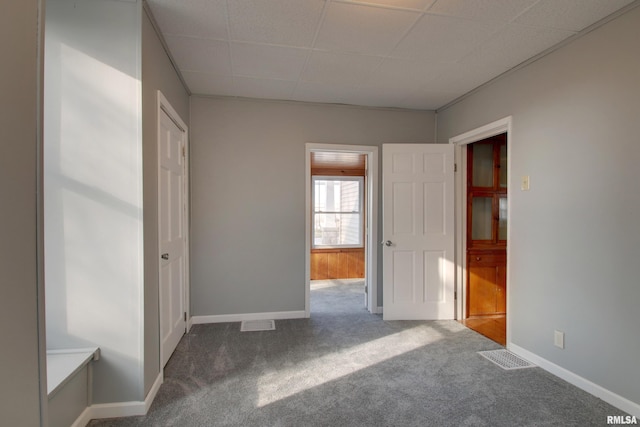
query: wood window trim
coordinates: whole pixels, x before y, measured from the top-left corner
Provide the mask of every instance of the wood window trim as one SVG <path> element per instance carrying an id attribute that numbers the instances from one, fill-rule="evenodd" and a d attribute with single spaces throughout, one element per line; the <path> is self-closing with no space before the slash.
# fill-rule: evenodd
<path id="1" fill-rule="evenodd" d="M 331 168 L 314 168 L 310 171 L 312 176 L 324 176 L 341 177 L 345 176 L 362 177 L 366 176 L 366 169 L 353 169 Z"/>
<path id="2" fill-rule="evenodd" d="M 321 248 L 311 249 L 311 253 L 340 253 L 355 252 L 359 252 L 363 251 L 364 247 L 364 246 L 360 247 L 351 247 L 347 248 L 343 247 L 327 248 Z"/>

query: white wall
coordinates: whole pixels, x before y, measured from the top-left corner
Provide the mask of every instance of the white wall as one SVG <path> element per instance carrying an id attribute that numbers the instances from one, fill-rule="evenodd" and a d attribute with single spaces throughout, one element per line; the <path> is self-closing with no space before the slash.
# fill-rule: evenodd
<path id="1" fill-rule="evenodd" d="M 0 248 L 0 339 L 3 344 L 0 353 L 0 424 L 19 427 L 40 425 L 39 343 L 38 316 L 38 291 L 37 202 L 38 179 L 39 172 L 37 135 L 39 126 L 38 113 L 39 109 L 40 67 L 38 63 L 38 16 L 39 6 L 37 1 L 9 0 L 3 2 L 0 18 L 0 55 L 3 59 L 0 75 L 1 110 L 0 119 L 0 138 L 3 153 L 0 157 L 0 234 L 4 243 Z"/>
<path id="2" fill-rule="evenodd" d="M 513 116 L 511 163 L 510 257 L 509 309 L 512 343 L 635 403 L 640 406 L 640 341 L 638 337 L 640 289 L 636 264 L 640 247 L 640 194 L 636 172 L 640 163 L 640 103 L 640 58 L 638 47 L 640 36 L 640 7 L 526 67 L 499 80 L 451 107 L 438 113 L 438 141 L 445 142 L 452 137 L 509 115 Z M 566 332 L 566 348 L 562 350 L 553 346 L 554 329 Z M 523 175 L 531 175 L 531 191 L 520 192 L 519 177 Z"/>
<path id="3" fill-rule="evenodd" d="M 73 1 L 69 0 L 48 0 L 46 13 L 44 177 L 45 205 L 45 265 L 48 349 L 94 345 L 101 347 L 102 358 L 94 367 L 93 403 L 141 401 L 143 397 L 143 245 L 141 102 L 140 63 L 141 3 L 110 0 Z"/>
<path id="4" fill-rule="evenodd" d="M 157 131 L 158 127 L 157 112 L 157 90 L 161 91 L 181 117 L 185 123 L 189 123 L 189 98 L 169 60 L 148 16 L 144 12 L 142 22 L 142 100 L 144 179 L 144 275 L 145 279 L 144 296 L 144 348 L 145 396 L 160 372 L 159 338 L 158 287 L 159 252 L 158 247 L 158 206 Z"/>
<path id="5" fill-rule="evenodd" d="M 340 106 L 260 101 L 237 99 L 192 97 L 191 104 L 192 227 L 191 258 L 191 309 L 194 316 L 292 311 L 303 311 L 305 307 L 305 143 L 331 143 L 381 146 L 384 142 L 434 142 L 434 113 L 427 112 L 373 109 Z M 379 302 L 382 290 L 379 284 Z"/>

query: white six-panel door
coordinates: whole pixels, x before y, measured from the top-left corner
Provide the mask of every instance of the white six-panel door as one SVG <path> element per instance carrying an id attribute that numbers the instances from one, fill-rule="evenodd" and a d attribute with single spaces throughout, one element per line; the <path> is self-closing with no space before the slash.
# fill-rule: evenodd
<path id="1" fill-rule="evenodd" d="M 166 364 L 186 330 L 185 305 L 186 251 L 186 225 L 185 153 L 186 133 L 169 117 L 165 111 L 161 109 L 160 114 L 159 139 L 159 236 L 160 256 L 160 286 L 159 284 L 161 357 L 162 367 Z"/>
<path id="2" fill-rule="evenodd" d="M 453 319 L 455 310 L 454 285 L 454 146 L 447 144 L 383 144 L 383 316 L 385 320 L 432 319 Z"/>

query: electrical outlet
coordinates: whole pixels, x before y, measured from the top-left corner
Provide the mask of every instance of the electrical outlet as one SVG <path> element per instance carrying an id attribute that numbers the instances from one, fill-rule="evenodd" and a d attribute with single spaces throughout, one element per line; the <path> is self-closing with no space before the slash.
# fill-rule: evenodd
<path id="1" fill-rule="evenodd" d="M 559 348 L 564 349 L 564 332 L 563 332 L 556 330 L 554 332 L 554 345 Z"/>
<path id="2" fill-rule="evenodd" d="M 522 176 L 521 179 L 521 190 L 524 191 L 528 191 L 530 188 L 530 178 L 527 174 L 527 176 Z"/>

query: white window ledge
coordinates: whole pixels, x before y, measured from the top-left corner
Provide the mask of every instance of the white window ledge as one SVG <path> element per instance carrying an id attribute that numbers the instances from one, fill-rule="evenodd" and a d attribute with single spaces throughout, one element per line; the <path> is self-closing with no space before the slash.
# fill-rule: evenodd
<path id="1" fill-rule="evenodd" d="M 100 351 L 98 347 L 90 348 L 63 349 L 57 350 L 47 350 L 47 390 L 49 399 L 68 382 L 73 376 L 87 365 L 92 360 L 99 360 L 100 355 Z"/>

